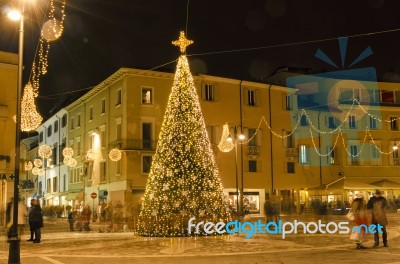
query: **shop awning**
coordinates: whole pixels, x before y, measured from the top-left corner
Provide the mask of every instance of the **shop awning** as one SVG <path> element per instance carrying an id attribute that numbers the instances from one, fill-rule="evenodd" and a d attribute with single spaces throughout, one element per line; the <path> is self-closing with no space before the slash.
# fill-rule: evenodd
<path id="1" fill-rule="evenodd" d="M 385 179 L 371 183 L 372 185 L 377 186 L 374 188 L 380 187 L 378 188 L 391 190 L 396 189 L 400 189 L 400 183 L 392 181 L 387 179 Z"/>
<path id="2" fill-rule="evenodd" d="M 83 192 L 78 192 L 80 193 L 71 193 L 67 194 L 65 200 L 69 200 L 70 201 L 74 200 L 78 200 L 82 201 L 83 199 Z"/>
<path id="3" fill-rule="evenodd" d="M 377 186 L 359 181 L 354 179 L 349 179 L 344 177 L 340 179 L 339 179 L 328 184 L 326 184 L 325 189 L 335 189 L 354 190 L 373 190 L 377 188 Z"/>

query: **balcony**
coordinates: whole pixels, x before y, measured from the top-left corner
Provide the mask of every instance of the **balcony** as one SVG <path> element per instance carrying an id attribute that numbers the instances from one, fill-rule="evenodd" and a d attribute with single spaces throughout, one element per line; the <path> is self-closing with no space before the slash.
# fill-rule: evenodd
<path id="1" fill-rule="evenodd" d="M 400 166 L 400 158 L 393 158 L 393 165 L 396 166 Z"/>
<path id="2" fill-rule="evenodd" d="M 360 165 L 360 161 L 357 159 L 351 159 L 351 165 L 354 166 L 359 166 Z"/>
<path id="3" fill-rule="evenodd" d="M 248 147 L 247 145 L 247 155 L 252 156 L 256 156 L 260 155 L 260 146 L 249 145 Z"/>
<path id="4" fill-rule="evenodd" d="M 125 139 L 121 140 L 112 142 L 108 145 L 111 148 L 117 146 L 122 150 L 145 150 L 154 151 L 156 148 L 156 144 L 157 142 L 153 140 L 130 139 L 129 139 Z"/>

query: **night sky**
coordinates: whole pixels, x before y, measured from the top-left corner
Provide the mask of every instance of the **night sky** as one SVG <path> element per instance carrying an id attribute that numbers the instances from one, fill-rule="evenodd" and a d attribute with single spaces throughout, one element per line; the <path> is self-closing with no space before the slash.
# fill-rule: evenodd
<path id="1" fill-rule="evenodd" d="M 179 30 L 187 30 L 188 38 L 196 41 L 187 51 L 193 74 L 204 74 L 246 80 L 263 81 L 279 67 L 287 66 L 311 69 L 312 72 L 331 71 L 339 70 L 313 56 L 317 50 L 321 49 L 337 64 L 341 66 L 338 37 L 349 36 L 344 69 L 369 45 L 374 54 L 351 68 L 375 67 L 380 80 L 391 81 L 399 81 L 400 63 L 400 1 L 390 0 L 362 0 L 358 1 L 332 0 L 67 0 L 65 26 L 62 38 L 51 43 L 48 72 L 41 80 L 38 103 L 41 114 L 48 118 L 50 109 L 55 107 L 67 96 L 77 96 L 89 88 L 98 84 L 120 68 L 126 67 L 174 72 L 179 49 L 170 43 L 179 37 Z M 27 82 L 37 46 L 44 14 L 49 0 L 36 0 L 35 7 L 27 7 L 26 12 L 25 35 L 24 78 Z M 0 51 L 18 52 L 18 24 L 7 19 L 3 13 L 0 19 Z M 3 10 L 21 0 L 0 0 L 0 8 Z M 387 32 L 367 35 L 363 33 Z M 61 6 L 56 1 L 56 7 Z"/>

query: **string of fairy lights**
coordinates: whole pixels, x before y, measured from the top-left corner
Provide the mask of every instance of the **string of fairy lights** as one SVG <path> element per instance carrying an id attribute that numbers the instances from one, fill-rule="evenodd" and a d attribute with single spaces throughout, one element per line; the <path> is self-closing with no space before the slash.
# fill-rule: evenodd
<path id="1" fill-rule="evenodd" d="M 309 130 L 312 143 L 314 149 L 319 156 L 326 157 L 332 154 L 338 143 L 340 138 L 347 155 L 353 158 L 359 157 L 368 143 L 372 143 L 377 151 L 381 154 L 386 155 L 390 155 L 397 151 L 400 145 L 400 142 L 394 142 L 394 144 L 389 151 L 383 151 L 378 142 L 377 143 L 367 125 L 365 128 L 365 132 L 362 140 L 360 140 L 360 150 L 355 153 L 350 152 L 346 143 L 346 138 L 343 133 L 344 127 L 349 118 L 349 117 L 356 107 L 360 108 L 364 114 L 381 123 L 391 123 L 400 118 L 398 117 L 389 120 L 380 118 L 367 111 L 357 99 L 353 99 L 349 109 L 344 113 L 344 117 L 336 127 L 336 128 L 326 131 L 319 129 L 313 124 L 312 119 L 306 109 L 301 109 L 300 111 L 299 117 L 293 127 L 292 131 L 288 134 L 282 135 L 274 131 L 263 115 L 253 135 L 246 140 L 237 140 L 236 144 L 248 144 L 257 134 L 260 130 L 263 122 L 273 135 L 281 139 L 286 139 L 292 136 L 299 128 L 301 121 L 301 119 L 304 115 L 307 121 L 310 126 Z M 324 154 L 320 151 L 314 139 L 313 130 L 317 133 L 322 135 L 327 134 L 336 135 L 332 148 Z M 229 130 L 229 126 L 226 122 L 223 126 L 222 137 L 217 147 L 223 152 L 229 152 L 234 148 L 233 137 Z"/>
<path id="2" fill-rule="evenodd" d="M 37 110 L 37 107 L 35 101 L 39 94 L 39 86 L 40 78 L 47 73 L 48 63 L 48 58 L 50 47 L 50 42 L 58 39 L 62 34 L 64 27 L 66 0 L 61 1 L 60 12 L 61 16 L 60 20 L 56 19 L 55 12 L 56 14 L 56 7 L 53 0 L 50 0 L 50 5 L 49 12 L 47 16 L 48 21 L 43 24 L 39 41 L 37 55 L 34 60 L 29 81 L 24 88 L 21 103 L 21 130 L 26 132 L 34 130 L 40 125 L 43 119 Z"/>

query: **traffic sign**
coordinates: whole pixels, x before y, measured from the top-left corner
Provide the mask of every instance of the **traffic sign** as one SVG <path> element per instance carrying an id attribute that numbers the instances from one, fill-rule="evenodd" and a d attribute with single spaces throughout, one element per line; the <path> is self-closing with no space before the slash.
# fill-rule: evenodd
<path id="1" fill-rule="evenodd" d="M 90 193 L 92 194 L 90 195 L 92 199 L 96 199 L 97 197 L 97 193 L 93 192 L 94 193 Z"/>

